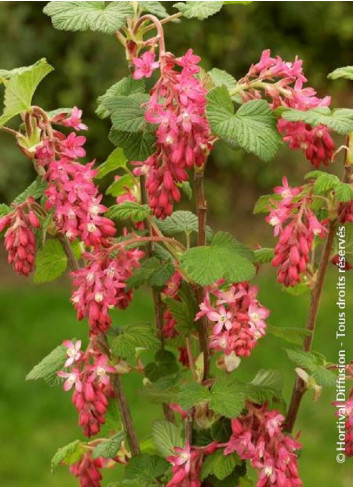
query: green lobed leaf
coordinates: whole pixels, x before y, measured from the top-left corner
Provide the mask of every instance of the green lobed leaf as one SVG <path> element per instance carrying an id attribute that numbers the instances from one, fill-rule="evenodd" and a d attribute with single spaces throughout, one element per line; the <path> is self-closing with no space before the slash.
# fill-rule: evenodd
<path id="1" fill-rule="evenodd" d="M 106 193 L 106 194 L 111 195 L 115 197 L 125 194 L 127 190 L 133 188 L 135 184 L 135 181 L 133 177 L 128 173 L 122 176 L 121 176 L 117 179 L 107 188 Z"/>
<path id="2" fill-rule="evenodd" d="M 253 153 L 265 161 L 269 161 L 273 158 L 282 142 L 282 140 L 276 128 L 276 118 L 267 102 L 263 100 L 253 100 L 243 104 L 235 114 L 232 100 L 225 86 L 220 86 L 212 90 L 208 93 L 207 116 L 213 133 L 228 142 L 237 144 L 246 151 Z"/>
<path id="3" fill-rule="evenodd" d="M 107 458 L 114 458 L 120 448 L 122 442 L 126 437 L 125 433 L 122 431 L 103 441 L 97 444 L 94 448 L 92 454 L 92 458 L 95 459 L 100 457 Z"/>
<path id="4" fill-rule="evenodd" d="M 316 380 L 317 384 L 323 387 L 334 387 L 336 386 L 337 378 L 336 373 L 330 370 L 329 370 L 322 366 L 318 366 L 312 373 L 312 377 Z"/>
<path id="5" fill-rule="evenodd" d="M 306 352 L 298 350 L 293 350 L 287 349 L 285 350 L 290 360 L 300 367 L 304 368 L 312 372 L 316 369 L 317 365 L 317 358 L 310 352 Z"/>
<path id="6" fill-rule="evenodd" d="M 130 201 L 126 201 L 119 204 L 110 207 L 106 214 L 110 219 L 125 220 L 130 219 L 134 222 L 142 221 L 147 218 L 150 213 L 150 210 L 147 204 L 141 204 L 137 202 Z"/>
<path id="7" fill-rule="evenodd" d="M 4 103 L 4 111 L 0 119 L 0 126 L 4 124 L 13 117 L 25 111 L 29 111 L 31 109 L 32 99 L 37 88 L 40 83 L 54 68 L 48 64 L 45 58 L 43 58 L 31 66 L 18 69 L 11 74 L 1 80 L 5 86 Z"/>
<path id="8" fill-rule="evenodd" d="M 178 399 L 178 403 L 183 409 L 187 410 L 198 404 L 202 402 L 208 401 L 210 398 L 210 394 L 209 390 L 205 387 L 194 381 L 186 384 L 182 384 L 179 392 Z"/>
<path id="9" fill-rule="evenodd" d="M 128 463 L 125 468 L 124 476 L 125 480 L 141 480 L 147 483 L 157 483 L 159 478 L 164 475 L 170 466 L 168 462 L 160 456 L 156 455 L 150 455 L 145 453 L 134 456 Z"/>
<path id="10" fill-rule="evenodd" d="M 353 188 L 351 184 L 340 182 L 335 188 L 335 195 L 338 201 L 341 202 L 350 202 L 353 198 Z"/>
<path id="11" fill-rule="evenodd" d="M 127 18 L 133 17 L 134 13 L 132 3 L 127 1 L 112 2 L 96 1 L 52 1 L 47 4 L 43 10 L 44 13 L 50 16 L 54 27 L 59 30 L 78 31 L 83 31 L 87 30 L 98 31 L 109 34 L 113 34 L 125 25 Z"/>
<path id="12" fill-rule="evenodd" d="M 2 217 L 10 213 L 11 212 L 11 208 L 5 204 L 3 203 L 1 204 L 0 205 L 0 217 Z"/>
<path id="13" fill-rule="evenodd" d="M 282 394 L 281 394 L 284 384 L 284 378 L 281 372 L 274 370 L 268 370 L 262 369 L 257 372 L 255 377 L 247 387 L 247 397 L 254 402 L 262 404 L 266 402 L 271 403 L 275 399 L 282 400 Z"/>
<path id="14" fill-rule="evenodd" d="M 335 175 L 323 172 L 315 181 L 313 189 L 314 193 L 318 194 L 325 193 L 336 188 L 338 185 L 339 187 L 340 182 L 339 178 Z"/>
<path id="15" fill-rule="evenodd" d="M 262 248 L 260 249 L 254 250 L 254 254 L 255 260 L 254 258 L 254 263 L 259 264 L 264 264 L 271 263 L 271 262 L 274 257 L 274 249 L 272 248 Z"/>
<path id="16" fill-rule="evenodd" d="M 346 79 L 353 80 L 353 66 L 347 66 L 343 67 L 340 67 L 329 73 L 327 77 L 334 80 L 337 79 L 342 78 Z"/>
<path id="17" fill-rule="evenodd" d="M 228 418 L 234 418 L 238 416 L 244 408 L 245 400 L 245 394 L 244 389 L 241 384 L 231 375 L 224 374 L 217 377 L 215 382 L 211 390 L 210 407 L 214 412 Z"/>
<path id="18" fill-rule="evenodd" d="M 148 157 L 154 153 L 156 139 L 154 134 L 148 125 L 144 130 L 136 133 L 131 133 L 112 129 L 109 134 L 109 139 L 115 146 L 122 147 L 127 158 L 131 161 L 145 161 Z"/>
<path id="19" fill-rule="evenodd" d="M 182 255 L 181 260 L 182 267 L 194 281 L 203 286 L 211 284 L 222 278 L 228 279 L 233 282 L 239 282 L 251 279 L 255 273 L 255 268 L 252 262 L 254 258 L 253 252 L 226 232 L 219 232 L 215 234 L 210 246 L 201 246 L 192 248 L 188 250 Z"/>
<path id="20" fill-rule="evenodd" d="M 174 424 L 168 421 L 164 420 L 158 420 L 153 423 L 152 435 L 156 448 L 160 452 L 162 456 L 166 457 L 174 454 L 174 447 L 184 447 L 184 441 L 179 428 Z"/>
<path id="21" fill-rule="evenodd" d="M 170 263 L 162 263 L 155 257 L 151 257 L 144 261 L 141 266 L 135 269 L 132 276 L 127 280 L 127 283 L 130 288 L 137 288 L 146 283 L 151 286 L 155 286 L 160 287 L 164 286 L 166 282 L 170 279 L 174 272 L 174 266 Z"/>
<path id="22" fill-rule="evenodd" d="M 143 80 L 135 80 L 130 76 L 123 78 L 109 88 L 107 90 L 102 96 L 98 97 L 98 105 L 96 110 L 96 114 L 101 118 L 106 118 L 110 116 L 111 112 L 108 107 L 114 106 L 113 102 L 116 97 L 123 96 L 127 96 L 132 95 L 138 93 L 144 93 L 145 85 Z"/>
<path id="23" fill-rule="evenodd" d="M 219 449 L 211 454 L 206 456 L 202 465 L 201 473 L 200 474 L 201 480 L 205 480 L 211 474 L 216 476 L 218 480 L 222 481 L 227 477 L 234 471 L 235 467 L 243 463 L 239 457 L 236 453 L 232 453 L 226 456 L 224 454 L 224 449 Z"/>
<path id="24" fill-rule="evenodd" d="M 112 350 L 115 355 L 125 358 L 134 355 L 136 348 L 141 348 L 151 350 L 156 350 L 160 345 L 158 340 L 155 335 L 155 332 L 152 327 L 148 325 L 141 324 L 139 325 L 129 325 L 125 327 L 121 333 L 112 340 Z"/>
<path id="25" fill-rule="evenodd" d="M 306 337 L 311 335 L 310 331 L 306 329 L 302 328 L 288 327 L 279 327 L 271 325 L 268 325 L 266 331 L 274 336 L 284 340 L 285 341 L 292 344 L 301 345 Z"/>
<path id="26" fill-rule="evenodd" d="M 145 375 L 151 382 L 155 382 L 162 377 L 167 376 L 174 374 L 179 371 L 179 367 L 175 355 L 170 351 L 162 349 L 157 351 L 154 358 L 154 361 L 147 364 L 144 370 Z"/>
<path id="27" fill-rule="evenodd" d="M 236 85 L 236 81 L 234 77 L 225 71 L 217 68 L 214 68 L 209 71 L 208 70 L 208 74 L 211 78 L 216 88 L 217 87 L 224 85 L 228 90 L 232 90 L 235 86 Z"/>
<path id="28" fill-rule="evenodd" d="M 169 15 L 167 11 L 161 2 L 157 1 L 142 1 L 138 2 L 140 7 L 144 10 L 156 16 L 161 18 L 165 18 L 169 16 Z"/>
<path id="29" fill-rule="evenodd" d="M 107 100 L 105 104 L 111 115 L 112 124 L 115 130 L 133 133 L 141 131 L 146 124 L 145 118 L 144 114 L 145 110 L 143 106 L 149 99 L 149 95 L 141 93 L 136 93 L 128 96 L 120 96 Z"/>
<path id="30" fill-rule="evenodd" d="M 180 378 L 180 374 L 178 372 L 177 374 L 167 375 L 161 377 L 156 381 L 152 383 L 148 384 L 144 386 L 138 391 L 141 396 L 149 401 L 149 402 L 158 404 L 163 403 L 176 403 L 178 400 L 178 395 Z"/>
<path id="31" fill-rule="evenodd" d="M 260 196 L 256 202 L 254 207 L 253 214 L 267 213 L 269 212 L 269 208 L 273 207 L 273 205 L 272 201 L 277 201 L 281 200 L 281 196 L 277 194 L 267 194 L 269 195 L 264 195 Z"/>
<path id="32" fill-rule="evenodd" d="M 121 148 L 117 148 L 108 156 L 107 160 L 98 167 L 98 172 L 95 178 L 99 180 L 111 172 L 119 168 L 126 168 L 127 160 L 122 149 Z"/>
<path id="33" fill-rule="evenodd" d="M 37 380 L 42 379 L 50 385 L 55 385 L 57 382 L 57 371 L 62 369 L 66 359 L 66 349 L 63 345 L 59 345 L 39 362 L 26 376 L 26 380 Z"/>
<path id="34" fill-rule="evenodd" d="M 45 243 L 42 249 L 37 252 L 35 262 L 35 271 L 33 279 L 34 283 L 40 283 L 52 281 L 61 276 L 67 268 L 67 258 L 61 243 L 56 239 L 48 239 Z"/>
<path id="35" fill-rule="evenodd" d="M 194 18 L 201 20 L 205 19 L 215 14 L 220 11 L 224 3 L 220 1 L 188 1 L 186 2 L 180 2 L 173 5 L 173 7 L 179 10 L 183 15 L 185 17 L 189 19 Z"/>
<path id="36" fill-rule="evenodd" d="M 165 303 L 173 318 L 176 322 L 176 328 L 179 333 L 186 336 L 190 334 L 195 328 L 195 316 L 197 312 L 196 302 L 193 294 L 188 285 L 183 284 L 178 293 L 178 300 L 168 297 L 164 299 Z"/>
<path id="37" fill-rule="evenodd" d="M 353 131 L 353 109 L 341 108 L 335 109 L 331 111 L 328 107 L 319 107 L 305 111 L 301 111 L 296 109 L 287 109 L 281 112 L 281 117 L 289 121 L 295 122 L 300 121 L 304 122 L 312 126 L 317 126 L 322 124 L 330 128 L 336 132 L 343 135 Z"/>
<path id="38" fill-rule="evenodd" d="M 80 440 L 76 440 L 58 449 L 51 461 L 51 470 L 53 471 L 61 464 L 67 465 L 71 465 L 78 462 L 82 457 L 85 452 L 87 452 L 87 448 L 85 448 Z"/>

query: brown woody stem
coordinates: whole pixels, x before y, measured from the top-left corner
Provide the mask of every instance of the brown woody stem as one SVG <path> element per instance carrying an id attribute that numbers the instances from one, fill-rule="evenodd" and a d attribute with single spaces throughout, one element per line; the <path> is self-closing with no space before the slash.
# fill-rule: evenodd
<path id="1" fill-rule="evenodd" d="M 194 183 L 195 181 L 195 192 L 197 212 L 198 222 L 198 245 L 203 247 L 206 243 L 206 229 L 207 207 L 207 203 L 205 199 L 204 188 L 204 169 L 197 169 L 195 172 Z M 209 369 L 209 357 L 208 334 L 208 326 L 207 317 L 202 317 L 198 323 L 198 328 L 200 347 L 203 357 L 204 364 L 203 379 L 204 380 L 208 377 Z M 195 289 L 196 300 L 198 305 L 202 303 L 204 299 L 204 288 L 198 285 Z"/>
<path id="2" fill-rule="evenodd" d="M 68 239 L 63 235 L 57 235 L 57 236 L 63 247 L 68 261 L 69 267 L 71 271 L 75 271 L 79 269 L 79 265 L 77 260 L 76 257 L 75 257 Z"/>

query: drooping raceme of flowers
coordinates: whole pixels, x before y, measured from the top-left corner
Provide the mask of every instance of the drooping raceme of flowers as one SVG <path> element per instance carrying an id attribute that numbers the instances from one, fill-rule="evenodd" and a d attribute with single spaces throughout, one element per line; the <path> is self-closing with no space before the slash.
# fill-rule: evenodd
<path id="1" fill-rule="evenodd" d="M 40 222 L 32 207 L 34 203 L 34 199 L 28 198 L 24 203 L 16 205 L 13 211 L 0 219 L 0 232 L 6 229 L 5 238 L 5 248 L 8 254 L 8 261 L 13 267 L 16 272 L 21 275 L 27 276 L 33 271 L 35 259 L 35 249 L 36 243 L 34 229 L 40 228 Z"/>
<path id="2" fill-rule="evenodd" d="M 54 220 L 59 230 L 71 241 L 78 238 L 88 246 L 108 246 L 108 238 L 115 236 L 116 230 L 113 222 L 102 215 L 108 210 L 101 202 L 102 198 L 93 180 L 97 173 L 93 166 L 94 162 L 84 165 L 80 164 L 77 159 L 85 156 L 84 144 L 86 140 L 84 136 L 78 136 L 73 132 L 66 136 L 58 131 L 50 131 L 48 135 L 43 135 L 42 144 L 37 147 L 35 156 L 38 164 L 44 171 L 44 178 L 50 183 L 45 193 L 47 200 L 44 207 L 49 210 L 54 209 Z M 58 115 L 53 122 L 67 126 L 71 126 L 78 130 L 87 128 L 81 121 L 81 111 L 74 107 L 70 117 L 63 118 Z"/>
<path id="3" fill-rule="evenodd" d="M 144 162 L 134 162 L 139 167 L 134 170 L 136 175 L 147 174 L 146 187 L 148 191 L 151 207 L 155 215 L 160 218 L 164 218 L 172 213 L 174 201 L 179 202 L 181 195 L 177 185 L 188 180 L 187 168 L 201 167 L 205 162 L 207 154 L 213 145 L 213 141 L 205 114 L 206 98 L 206 91 L 201 82 L 196 76 L 200 69 L 198 65 L 200 58 L 193 54 L 192 50 L 188 50 L 184 56 L 177 58 L 170 53 L 161 55 L 160 64 L 161 77 L 151 91 L 151 97 L 147 105 L 145 116 L 147 122 L 158 125 L 156 133 L 157 139 L 155 152 Z M 176 67 L 182 68 L 179 72 Z"/>
<path id="4" fill-rule="evenodd" d="M 71 299 L 78 313 L 78 319 L 87 318 L 93 334 L 104 332 L 109 328 L 111 321 L 109 310 L 114 307 L 121 309 L 127 308 L 132 298 L 132 291 L 127 289 L 126 281 L 132 274 L 133 269 L 140 266 L 140 259 L 144 256 L 143 252 L 137 249 L 124 249 L 122 245 L 114 258 L 110 258 L 109 254 L 106 250 L 92 254 L 86 253 L 82 256 L 86 259 L 86 266 L 72 273 L 74 290 Z"/>
<path id="5" fill-rule="evenodd" d="M 310 196 L 305 195 L 301 198 L 295 198 L 302 192 L 303 188 L 289 188 L 287 179 L 284 177 L 283 182 L 283 186 L 274 188 L 275 193 L 282 197 L 279 201 L 273 200 L 269 208 L 270 214 L 265 220 L 274 227 L 274 235 L 280 237 L 274 250 L 275 256 L 272 261 L 273 267 L 279 267 L 278 276 L 278 282 L 288 287 L 293 287 L 301 282 L 301 275 L 307 271 L 310 260 L 310 252 L 312 248 L 313 242 L 316 236 L 325 237 L 326 229 L 323 224 L 319 222 L 312 210 L 310 208 L 311 200 Z"/>
<path id="6" fill-rule="evenodd" d="M 214 287 L 207 291 L 204 302 L 200 306 L 200 312 L 196 315 L 196 319 L 206 316 L 212 323 L 212 332 L 210 336 L 210 347 L 216 351 L 221 351 L 228 355 L 234 353 L 238 357 L 248 357 L 260 338 L 264 336 L 266 331 L 266 320 L 270 313 L 257 299 L 258 289 L 256 286 L 251 286 L 245 282 L 231 285 L 228 289 L 224 290 Z"/>
<path id="7" fill-rule="evenodd" d="M 80 350 L 80 342 L 73 343 L 67 340 L 63 342 L 67 349 L 67 359 L 64 366 L 68 370 L 57 372 L 58 376 L 65 379 L 63 387 L 65 391 L 69 391 L 73 386 L 74 390 L 72 400 L 74 405 L 79 414 L 79 425 L 81 426 L 85 436 L 90 437 L 96 434 L 100 431 L 100 427 L 105 421 L 105 415 L 108 405 L 108 398 L 112 393 L 112 389 L 110 383 L 110 374 L 116 373 L 115 368 L 109 365 L 107 356 L 90 346 L 87 349 L 85 353 Z"/>
<path id="8" fill-rule="evenodd" d="M 321 99 L 316 96 L 316 91 L 311 87 L 303 87 L 307 80 L 303 73 L 302 62 L 297 56 L 294 62 L 285 62 L 279 56 L 272 58 L 270 50 L 265 50 L 258 63 L 251 66 L 246 76 L 240 80 L 238 84 L 241 88 L 241 94 L 244 101 L 262 97 L 262 90 L 270 100 L 272 108 L 284 107 L 296 109 L 303 111 L 319 107 L 329 107 L 331 100 L 329 96 Z M 293 122 L 280 118 L 278 122 L 278 128 L 284 139 L 292 149 L 300 149 L 304 151 L 307 158 L 316 168 L 322 164 L 327 165 L 332 159 L 334 152 L 334 143 L 327 127 L 322 124 L 314 127 L 302 122 Z"/>
<path id="9" fill-rule="evenodd" d="M 247 403 L 247 414 L 239 416 L 238 418 L 232 420 L 232 435 L 224 451 L 225 456 L 235 452 L 244 460 L 250 460 L 252 466 L 259 471 L 258 487 L 298 487 L 302 485 L 298 472 L 298 464 L 296 451 L 300 449 L 301 445 L 294 439 L 283 432 L 283 426 L 284 417 L 275 410 L 269 411 L 266 405 L 260 407 L 250 403 Z"/>
<path id="10" fill-rule="evenodd" d="M 180 285 L 182 281 L 182 277 L 178 271 L 176 271 L 166 284 L 163 290 L 163 294 L 176 300 L 178 300 L 178 292 Z M 166 307 L 163 318 L 164 322 L 163 324 L 162 333 L 165 338 L 173 338 L 178 334 L 175 328 L 176 322 L 173 317 L 169 309 Z"/>
<path id="11" fill-rule="evenodd" d="M 79 479 L 81 487 L 100 487 L 101 483 L 102 475 L 99 469 L 103 468 L 105 464 L 105 460 L 101 457 L 95 458 L 93 459 L 90 452 L 86 452 L 82 457 L 79 462 L 75 463 L 70 466 L 70 471 L 73 475 Z"/>
<path id="12" fill-rule="evenodd" d="M 167 460 L 173 465 L 172 470 L 172 479 L 168 482 L 167 487 L 201 487 L 200 473 L 204 457 L 214 452 L 218 446 L 218 442 L 212 442 L 212 443 L 204 447 L 190 446 L 189 442 L 183 447 L 175 447 L 174 449 L 175 455 L 167 456 Z"/>

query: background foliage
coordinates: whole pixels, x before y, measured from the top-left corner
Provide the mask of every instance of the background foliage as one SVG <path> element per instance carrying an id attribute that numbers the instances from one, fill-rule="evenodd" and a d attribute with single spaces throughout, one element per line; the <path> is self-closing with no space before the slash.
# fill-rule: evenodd
<path id="1" fill-rule="evenodd" d="M 2 252 L 0 264 L 0 339 L 2 347 L 0 366 L 3 373 L 0 383 L 0 435 L 3 442 L 0 448 L 0 475 L 3 485 L 71 485 L 75 482 L 65 470 L 58 469 L 54 475 L 49 473 L 50 459 L 56 448 L 79 436 L 75 413 L 69 398 L 58 388 L 51 390 L 44 384 L 25 383 L 24 378 L 30 368 L 65 337 L 84 336 L 86 326 L 76 322 L 65 281 L 49 286 L 32 286 L 24 280 L 17 280 L 5 263 Z M 240 78 L 266 47 L 286 59 L 293 59 L 296 54 L 303 58 L 306 75 L 322 96 L 333 89 L 334 106 L 349 105 L 352 89 L 348 81 L 329 82 L 325 76 L 336 67 L 352 64 L 353 6 L 348 2 L 256 2 L 246 7 L 228 5 L 216 16 L 202 22 L 192 20 L 170 26 L 166 31 L 168 49 L 180 55 L 191 46 L 202 58 L 203 68 L 219 67 Z M 102 162 L 112 149 L 107 139 L 110 123 L 95 116 L 96 100 L 113 82 L 127 74 L 123 51 L 113 38 L 99 33 L 72 33 L 53 30 L 48 18 L 42 14 L 43 2 L 1 2 L 0 17 L 1 46 L 0 67 L 7 69 L 30 64 L 45 56 L 56 69 L 39 90 L 38 102 L 48 109 L 77 105 L 84 109 L 85 121 L 89 126 L 87 150 L 90 157 Z M 263 216 L 252 216 L 252 206 L 260 193 L 269 193 L 284 172 L 296 183 L 309 169 L 301 155 L 282 150 L 273 164 L 267 165 L 251 156 L 233 152 L 219 144 L 207 171 L 207 195 L 211 212 L 210 219 L 215 229 L 227 227 L 252 245 L 262 236 L 264 245 L 271 243 L 271 230 L 263 224 Z M 349 486 L 352 467 L 349 462 L 339 467 L 335 461 L 335 423 L 334 410 L 330 405 L 334 393 L 328 392 L 314 405 L 307 395 L 297 427 L 303 430 L 304 453 L 300 461 L 304 484 L 316 486 Z M 260 300 L 274 312 L 270 319 L 273 324 L 295 326 L 304 322 L 307 303 L 307 296 L 295 297 L 281 292 L 270 270 L 260 277 Z M 9 202 L 32 178 L 30 166 L 7 135 L 0 134 L 0 201 Z M 336 273 L 333 269 L 327 279 L 315 347 L 335 362 L 335 344 L 333 338 L 336 316 L 334 301 Z M 254 371 L 260 368 L 284 368 L 290 380 L 293 366 L 287 361 L 282 342 L 268 335 L 254 352 L 251 364 Z M 133 407 L 140 435 L 143 440 L 146 417 L 153 419 L 158 408 L 151 405 L 143 407 L 132 383 L 126 389 L 136 400 Z M 132 317 L 152 317 L 150 298 L 141 291 L 131 309 L 118 318 L 129 323 Z M 247 372 L 245 360 L 241 370 L 249 380 L 254 372 Z M 292 386 L 289 381 L 285 387 L 288 396 Z M 351 282 L 347 295 L 352 297 L 353 286 Z M 312 460 L 317 461 L 317 470 L 313 470 Z M 166 7 L 172 11 L 170 1 Z"/>

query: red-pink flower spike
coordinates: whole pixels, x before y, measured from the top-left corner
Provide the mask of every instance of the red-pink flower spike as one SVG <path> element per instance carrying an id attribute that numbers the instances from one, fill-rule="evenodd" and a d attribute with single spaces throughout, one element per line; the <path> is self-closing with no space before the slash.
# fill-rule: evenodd
<path id="1" fill-rule="evenodd" d="M 244 460 L 250 460 L 252 466 L 259 471 L 258 487 L 298 487 L 302 485 L 298 472 L 298 464 L 296 451 L 301 449 L 301 445 L 291 437 L 283 433 L 283 426 L 284 417 L 275 410 L 269 411 L 265 405 L 261 407 L 248 403 L 247 407 L 248 413 L 240 416 L 232 421 L 232 435 L 224 451 L 225 455 L 235 452 Z"/>
<path id="2" fill-rule="evenodd" d="M 278 56 L 272 59 L 270 50 L 264 50 L 259 63 L 252 65 L 248 73 L 239 83 L 242 87 L 241 95 L 244 101 L 262 97 L 261 89 L 270 100 L 272 108 L 285 107 L 301 110 L 306 110 L 319 107 L 328 107 L 331 101 L 330 97 L 318 98 L 315 91 L 312 87 L 302 87 L 307 80 L 304 75 L 302 67 L 302 61 L 296 57 L 295 62 L 285 62 Z M 302 149 L 310 162 L 317 168 L 321 163 L 327 165 L 332 159 L 334 152 L 334 143 L 326 126 L 322 125 L 313 127 L 303 122 L 291 122 L 284 119 L 279 119 L 278 128 L 284 139 L 292 149 Z"/>
<path id="3" fill-rule="evenodd" d="M 289 187 L 286 177 L 283 180 L 283 187 L 275 187 L 275 193 L 281 195 L 282 199 L 278 201 L 273 200 L 269 208 L 270 214 L 265 220 L 274 227 L 274 232 L 275 236 L 279 235 L 279 240 L 274 250 L 275 256 L 272 261 L 273 267 L 279 267 L 278 276 L 278 282 L 288 287 L 293 287 L 300 283 L 302 275 L 307 271 L 310 260 L 310 254 L 315 236 L 325 237 L 326 229 L 323 224 L 319 222 L 312 210 L 310 208 L 311 198 L 305 195 L 301 198 L 293 199 L 298 196 L 303 189 Z"/>
<path id="4" fill-rule="evenodd" d="M 206 316 L 213 323 L 212 330 L 210 337 L 210 347 L 216 351 L 223 351 L 226 355 L 230 355 L 233 351 L 237 357 L 248 357 L 260 338 L 264 336 L 266 332 L 266 320 L 270 313 L 269 310 L 262 306 L 257 299 L 258 290 L 256 286 L 251 286 L 247 283 L 234 284 L 229 288 L 225 290 L 220 289 L 216 286 L 209 289 L 206 294 L 205 300 L 200 306 L 200 312 L 197 314 L 196 319 Z"/>
<path id="5" fill-rule="evenodd" d="M 132 291 L 127 289 L 126 281 L 132 274 L 133 269 L 140 266 L 140 261 L 144 253 L 138 249 L 126 250 L 122 246 L 117 252 L 115 258 L 109 258 L 109 251 L 103 251 L 99 253 L 93 254 L 86 253 L 83 255 L 87 263 L 85 267 L 78 270 L 72 273 L 74 290 L 71 299 L 78 313 L 78 319 L 80 320 L 87 317 L 93 334 L 104 332 L 110 327 L 111 321 L 109 310 L 114 307 L 121 309 L 127 308 L 132 298 Z"/>
<path id="6" fill-rule="evenodd" d="M 8 253 L 8 261 L 13 267 L 16 272 L 21 275 L 27 276 L 34 270 L 35 254 L 35 249 L 36 243 L 33 229 L 38 229 L 40 225 L 39 219 L 32 209 L 32 207 L 35 199 L 29 198 L 22 204 L 17 205 L 13 211 L 0 219 L 0 233 L 6 228 L 5 239 L 5 248 Z"/>
<path id="7" fill-rule="evenodd" d="M 167 296 L 178 300 L 178 292 L 182 279 L 180 273 L 176 271 L 166 284 L 162 292 Z M 175 328 L 176 322 L 173 317 L 169 309 L 167 307 L 163 316 L 163 324 L 162 333 L 165 338 L 173 338 L 178 334 Z"/>
<path id="8" fill-rule="evenodd" d="M 196 166 L 201 167 L 205 162 L 207 154 L 213 145 L 213 141 L 205 114 L 206 100 L 206 91 L 200 80 L 194 76 L 201 70 L 197 65 L 201 59 L 189 50 L 182 58 L 175 58 L 170 52 L 162 56 L 160 62 L 161 77 L 152 89 L 145 116 L 147 122 L 159 125 L 156 132 L 157 140 L 155 153 L 143 162 L 134 162 L 140 167 L 134 170 L 136 175 L 147 174 L 146 185 L 150 200 L 150 205 L 157 217 L 164 218 L 172 213 L 174 201 L 178 202 L 181 197 L 178 185 L 188 180 L 187 169 L 191 169 Z M 182 68 L 180 72 L 175 69 L 176 65 Z"/>
<path id="9" fill-rule="evenodd" d="M 73 475 L 79 479 L 81 487 L 100 487 L 101 485 L 102 475 L 99 469 L 104 467 L 105 463 L 104 459 L 100 457 L 93 459 L 90 452 L 86 452 L 82 457 L 79 462 L 75 463 L 70 466 L 70 471 Z"/>
<path id="10" fill-rule="evenodd" d="M 82 166 L 76 159 L 85 156 L 84 144 L 86 140 L 84 136 L 78 136 L 73 132 L 66 136 L 58 131 L 54 131 L 51 139 L 45 139 L 36 151 L 36 158 L 39 165 L 43 167 L 45 171 L 44 178 L 50 183 L 45 193 L 47 200 L 44 206 L 49 210 L 54 209 L 54 219 L 59 230 L 70 240 L 80 239 L 88 246 L 108 246 L 108 239 L 116 234 L 115 224 L 109 219 L 102 216 L 108 209 L 101 202 L 102 198 L 93 180 L 97 173 L 92 167 L 94 162 Z M 78 130 L 86 128 L 81 122 L 81 111 L 74 107 L 70 117 L 63 120 L 59 117 L 56 123 L 71 126 Z"/>

